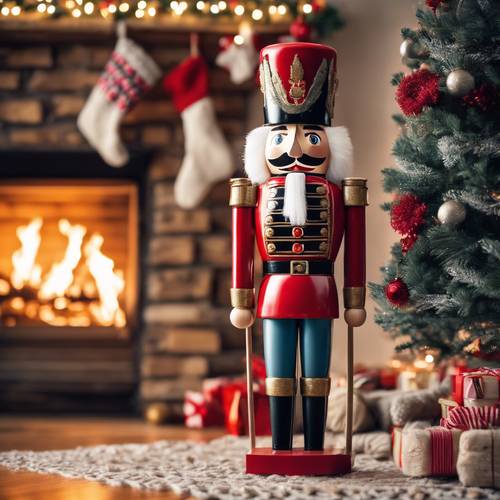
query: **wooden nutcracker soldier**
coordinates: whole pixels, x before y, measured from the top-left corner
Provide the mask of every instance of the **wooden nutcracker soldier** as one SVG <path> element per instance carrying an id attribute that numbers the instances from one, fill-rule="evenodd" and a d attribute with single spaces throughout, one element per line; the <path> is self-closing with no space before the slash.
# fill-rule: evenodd
<path id="1" fill-rule="evenodd" d="M 336 50 L 323 45 L 299 42 L 270 45 L 261 50 L 260 63 L 261 89 L 264 95 L 265 126 L 253 130 L 247 137 L 245 152 L 245 168 L 249 178 L 232 179 L 230 201 L 233 214 L 233 270 L 231 296 L 232 307 L 231 322 L 235 327 L 249 330 L 254 320 L 254 243 L 255 239 L 263 262 L 264 276 L 256 303 L 256 316 L 263 319 L 264 353 L 267 374 L 266 391 L 270 399 L 272 450 L 254 449 L 247 456 L 247 471 L 259 473 L 333 473 L 350 471 L 350 457 L 323 449 L 327 404 L 330 387 L 329 374 L 332 320 L 340 315 L 333 267 L 342 239 L 345 235 L 344 297 L 345 319 L 351 329 L 365 322 L 365 207 L 367 198 L 366 179 L 347 177 L 351 168 L 352 147 L 346 128 L 331 127 L 336 85 Z M 304 451 L 292 450 L 294 403 L 297 388 L 302 396 L 304 427 Z M 300 347 L 301 376 L 298 384 L 296 377 L 296 359 L 297 343 Z"/>

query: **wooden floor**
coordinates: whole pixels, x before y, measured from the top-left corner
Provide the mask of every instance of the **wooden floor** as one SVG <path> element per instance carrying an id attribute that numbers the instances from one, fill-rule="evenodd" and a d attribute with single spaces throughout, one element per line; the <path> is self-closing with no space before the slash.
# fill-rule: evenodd
<path id="1" fill-rule="evenodd" d="M 123 443 L 144 443 L 164 439 L 185 439 L 205 441 L 221 436 L 224 431 L 217 429 L 200 431 L 188 430 L 182 427 L 152 426 L 138 419 L 115 419 L 71 417 L 57 418 L 14 417 L 0 417 L 0 450 L 21 449 L 40 450 L 61 449 L 102 444 Z M 0 500 L 83 500 L 176 499 L 180 497 L 170 493 L 146 492 L 120 487 L 109 487 L 95 482 L 67 479 L 57 476 L 23 472 L 10 472 L 0 467 Z"/>

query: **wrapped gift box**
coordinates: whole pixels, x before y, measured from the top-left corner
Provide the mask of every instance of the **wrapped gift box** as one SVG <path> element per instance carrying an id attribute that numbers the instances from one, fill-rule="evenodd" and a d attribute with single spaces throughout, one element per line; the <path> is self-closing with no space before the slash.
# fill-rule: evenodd
<path id="1" fill-rule="evenodd" d="M 393 432 L 393 454 L 395 463 L 399 466 L 405 475 L 416 477 L 435 476 L 455 476 L 460 436 L 463 431 L 445 429 L 441 427 L 431 427 L 426 429 L 407 429 L 395 428 Z"/>
<path id="2" fill-rule="evenodd" d="M 488 430 L 471 430 L 463 432 L 460 439 L 460 449 L 457 461 L 457 471 L 459 479 L 464 486 L 500 488 L 500 429 L 490 429 Z"/>
<path id="3" fill-rule="evenodd" d="M 236 381 L 224 387 L 223 396 L 223 404 L 226 430 L 233 435 L 247 435 L 249 431 L 248 422 L 247 395 L 246 382 L 243 380 Z M 258 384 L 254 386 L 254 407 L 255 433 L 259 436 L 271 434 L 269 400 L 265 393 L 264 386 Z"/>
<path id="4" fill-rule="evenodd" d="M 477 370 L 457 374 L 455 379 L 453 399 L 460 405 L 472 407 L 489 406 L 497 404 L 500 400 L 500 369 L 481 368 Z"/>
<path id="5" fill-rule="evenodd" d="M 442 418 L 439 425 L 448 429 L 459 429 L 463 431 L 473 429 L 486 429 L 500 426 L 500 409 L 494 406 L 470 407 L 458 406 L 450 409 L 446 417 Z"/>

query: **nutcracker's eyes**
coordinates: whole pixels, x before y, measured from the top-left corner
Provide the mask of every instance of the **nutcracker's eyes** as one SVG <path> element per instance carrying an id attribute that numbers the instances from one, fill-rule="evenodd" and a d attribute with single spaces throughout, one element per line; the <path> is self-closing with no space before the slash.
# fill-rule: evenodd
<path id="1" fill-rule="evenodd" d="M 274 136 L 272 140 L 274 145 L 279 145 L 283 142 L 284 138 L 283 139 L 283 134 L 279 133 Z"/>
<path id="2" fill-rule="evenodd" d="M 319 145 L 321 141 L 321 139 L 318 135 L 314 133 L 309 133 L 311 134 L 307 134 L 308 140 L 310 144 L 315 145 Z"/>

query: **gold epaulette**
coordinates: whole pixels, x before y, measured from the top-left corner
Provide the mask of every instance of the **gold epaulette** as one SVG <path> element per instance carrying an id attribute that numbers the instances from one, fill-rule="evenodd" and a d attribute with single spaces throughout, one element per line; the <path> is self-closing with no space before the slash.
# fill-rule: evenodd
<path id="1" fill-rule="evenodd" d="M 344 203 L 345 206 L 364 206 L 368 205 L 368 200 L 367 179 L 358 177 L 350 177 L 343 179 L 342 183 Z"/>
<path id="2" fill-rule="evenodd" d="M 234 178 L 230 180 L 230 198 L 229 205 L 232 207 L 255 207 L 257 200 L 257 186 L 252 184 L 249 178 Z"/>

